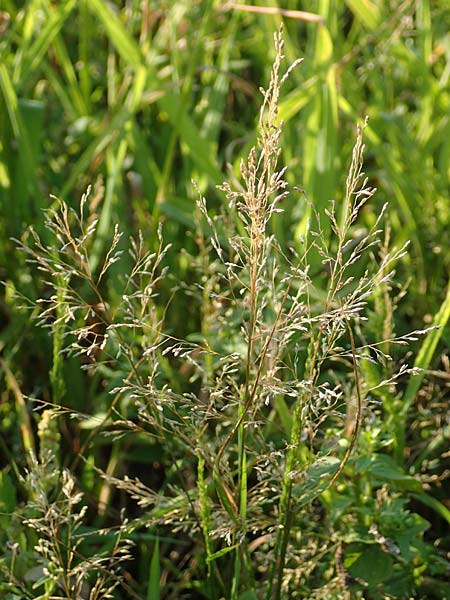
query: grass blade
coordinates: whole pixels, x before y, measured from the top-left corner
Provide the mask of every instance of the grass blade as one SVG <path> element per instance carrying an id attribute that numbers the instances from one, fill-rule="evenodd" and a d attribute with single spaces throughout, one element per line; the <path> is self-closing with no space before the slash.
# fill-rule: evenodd
<path id="1" fill-rule="evenodd" d="M 346 0 L 346 3 L 350 9 L 364 26 L 371 30 L 377 29 L 381 21 L 381 14 L 380 7 L 376 3 L 369 0 Z"/>
<path id="2" fill-rule="evenodd" d="M 110 40 L 117 52 L 127 64 L 137 69 L 141 63 L 141 54 L 139 48 L 120 21 L 115 12 L 108 8 L 107 4 L 101 0 L 89 0 L 88 5 L 91 10 L 95 13 L 102 23 L 106 30 Z"/>
<path id="3" fill-rule="evenodd" d="M 426 371 L 429 367 L 437 346 L 450 317 L 450 285 L 449 283 L 446 296 L 439 310 L 436 314 L 432 325 L 438 328 L 430 331 L 425 337 L 414 364 L 415 367 L 423 370 L 419 373 L 410 377 L 407 388 L 403 397 L 403 413 L 406 414 L 413 402 L 424 378 Z"/>
<path id="4" fill-rule="evenodd" d="M 147 600 L 159 600 L 160 596 L 160 575 L 161 577 L 160 568 L 159 541 L 159 538 L 157 536 L 154 546 L 150 567 L 149 581 L 148 583 Z"/>
<path id="5" fill-rule="evenodd" d="M 0 366 L 4 373 L 7 384 L 15 397 L 17 414 L 20 425 L 23 446 L 26 452 L 29 464 L 31 467 L 30 458 L 30 453 L 36 454 L 36 450 L 33 431 L 31 421 L 26 402 L 16 378 L 10 370 L 3 359 L 0 356 Z"/>
<path id="6" fill-rule="evenodd" d="M 414 364 L 414 367 L 422 370 L 419 373 L 412 375 L 409 380 L 406 390 L 403 396 L 401 410 L 401 417 L 399 417 L 399 427 L 397 431 L 395 453 L 397 461 L 402 465 L 404 458 L 404 454 L 406 431 L 407 414 L 413 403 L 422 383 L 431 362 L 439 341 L 447 324 L 450 317 L 450 283 L 449 283 L 446 296 L 439 310 L 436 314 L 433 323 L 435 328 L 428 332 L 422 344 Z"/>
<path id="7" fill-rule="evenodd" d="M 71 13 L 76 4 L 76 0 L 68 0 L 60 5 L 55 11 L 48 2 L 47 7 L 48 18 L 44 27 L 39 34 L 26 53 L 22 61 L 17 67 L 14 73 L 14 83 L 19 86 L 26 84 L 31 74 L 37 71 L 39 66 L 53 42 Z"/>

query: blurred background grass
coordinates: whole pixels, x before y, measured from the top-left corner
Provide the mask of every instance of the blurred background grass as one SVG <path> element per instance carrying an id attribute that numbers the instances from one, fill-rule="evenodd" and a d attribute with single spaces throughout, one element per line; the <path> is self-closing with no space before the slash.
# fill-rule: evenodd
<path id="1" fill-rule="evenodd" d="M 70 202 L 76 201 L 89 184 L 101 180 L 105 189 L 101 215 L 104 234 L 117 219 L 129 231 L 148 227 L 148 217 L 163 215 L 170 223 L 170 235 L 183 244 L 186 231 L 193 227 L 191 178 L 199 180 L 202 189 L 214 196 L 214 186 L 222 181 L 227 162 L 235 168 L 254 139 L 255 117 L 260 100 L 259 87 L 267 78 L 272 54 L 271 38 L 282 17 L 223 8 L 225 3 L 211 0 L 192 2 L 131 2 L 75 1 L 18 3 L 5 0 L 1 20 L 1 118 L 0 185 L 3 214 L 1 236 L 8 274 L 18 275 L 8 238 L 21 232 L 24 225 L 40 221 L 40 209 L 49 205 L 50 192 Z M 437 311 L 444 297 L 449 258 L 447 252 L 449 216 L 448 197 L 450 142 L 449 107 L 449 10 L 446 2 L 327 1 L 301 6 L 300 2 L 284 2 L 283 8 L 311 10 L 322 17 L 322 24 L 286 17 L 286 58 L 304 57 L 303 67 L 294 73 L 280 111 L 285 124 L 284 155 L 292 183 L 303 188 L 321 211 L 332 197 L 340 202 L 355 122 L 368 115 L 366 173 L 379 190 L 377 204 L 366 217 L 369 222 L 386 200 L 390 203 L 391 232 L 396 244 L 412 240 L 411 260 L 406 267 L 412 279 L 408 315 L 413 322 Z M 306 210 L 302 201 L 292 197 L 277 233 L 290 240 L 305 228 Z"/>
<path id="2" fill-rule="evenodd" d="M 218 210 L 223 199 L 215 188 L 230 173 L 238 174 L 240 161 L 255 141 L 255 125 L 261 98 L 258 87 L 267 82 L 273 57 L 273 33 L 284 19 L 287 60 L 305 59 L 286 85 L 279 114 L 285 123 L 282 160 L 289 167 L 288 180 L 303 191 L 284 200 L 284 212 L 274 219 L 274 230 L 283 245 L 299 240 L 308 223 L 309 211 L 305 194 L 321 214 L 333 198 L 341 205 L 356 123 L 369 116 L 365 172 L 378 191 L 374 202 L 364 209 L 362 227 L 370 227 L 387 201 L 389 243 L 398 247 L 411 240 L 409 256 L 397 267 L 398 294 L 407 285 L 407 297 L 399 297 L 394 327 L 400 333 L 435 322 L 444 326 L 409 351 L 417 355 L 416 364 L 433 372 L 410 379 L 400 411 L 403 440 L 399 453 L 418 469 L 434 432 L 433 400 L 445 411 L 450 373 L 448 362 L 450 294 L 448 290 L 450 219 L 449 188 L 450 160 L 450 8 L 446 0 L 330 0 L 269 2 L 271 7 L 315 12 L 322 20 L 310 21 L 234 9 L 217 0 L 140 1 L 110 2 L 103 0 L 32 0 L 25 2 L 2 0 L 0 16 L 0 279 L 10 284 L 0 291 L 0 350 L 3 358 L 0 415 L 4 466 L 21 468 L 35 433 L 35 418 L 22 393 L 51 401 L 52 342 L 19 307 L 12 290 L 35 299 L 46 286 L 33 275 L 11 241 L 32 224 L 42 235 L 42 209 L 51 207 L 53 193 L 75 207 L 89 183 L 93 185 L 100 225 L 93 261 L 104 257 L 116 221 L 127 236 L 142 230 L 149 246 L 157 245 L 156 224 L 162 218 L 166 241 L 175 245 L 170 260 L 171 283 L 191 278 L 192 266 L 187 255 L 195 246 L 195 196 L 191 182 L 194 178 L 212 206 Z M 102 414 L 110 401 L 98 378 L 91 381 L 72 358 L 63 365 L 65 390 L 59 390 L 65 405 L 89 414 Z M 187 311 L 185 298 L 174 296 L 168 324 L 179 337 L 201 328 L 196 310 Z M 147 448 L 144 461 L 137 441 L 126 457 L 138 472 L 140 462 L 158 462 L 162 448 Z M 83 442 L 84 431 L 70 426 L 62 433 L 71 461 Z M 98 456 L 106 454 L 111 468 L 118 467 L 120 449 L 105 450 L 99 441 Z M 438 430 L 437 450 L 442 450 L 449 438 L 448 421 Z M 388 310 L 381 300 L 373 322 L 383 328 Z M 317 264 L 315 278 L 318 288 L 326 286 L 326 273 Z M 94 497 L 102 493 L 90 481 L 86 466 L 83 481 Z M 445 483 L 432 492 L 441 500 L 446 499 Z M 114 277 L 105 282 L 111 299 L 115 295 Z M 169 288 L 161 290 L 162 305 L 169 295 Z M 127 272 L 126 259 L 117 268 Z M 447 468 L 441 459 L 436 472 Z"/>

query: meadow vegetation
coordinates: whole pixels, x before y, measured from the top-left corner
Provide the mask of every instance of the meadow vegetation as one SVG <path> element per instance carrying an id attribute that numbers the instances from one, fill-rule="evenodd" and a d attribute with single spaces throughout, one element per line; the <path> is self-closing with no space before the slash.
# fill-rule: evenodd
<path id="1" fill-rule="evenodd" d="M 236 600 L 450 598 L 448 350 L 450 305 L 448 237 L 450 229 L 448 190 L 450 167 L 450 10 L 443 1 L 283 2 L 284 15 L 259 12 L 216 0 L 141 2 L 5 0 L 0 13 L 0 195 L 1 199 L 0 384 L 0 592 L 6 600 L 122 598 Z"/>

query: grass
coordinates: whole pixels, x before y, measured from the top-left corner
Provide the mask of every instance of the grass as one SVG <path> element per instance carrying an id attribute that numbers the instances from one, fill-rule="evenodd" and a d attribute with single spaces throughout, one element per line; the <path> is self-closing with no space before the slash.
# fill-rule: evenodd
<path id="1" fill-rule="evenodd" d="M 36 0 L 23 5 L 7 1 L 2 16 L 0 83 L 0 193 L 4 214 L 0 224 L 2 296 L 0 344 L 2 369 L 0 515 L 2 546 L 0 585 L 7 597 L 104 597 L 175 598 L 446 598 L 448 592 L 447 413 L 448 277 L 448 10 L 444 3 L 317 2 L 306 7 L 317 19 L 252 11 L 213 1 L 126 4 Z M 282 85 L 281 40 L 272 41 L 282 19 L 287 64 L 304 57 Z M 301 3 L 287 2 L 282 9 L 303 10 Z M 352 154 L 355 123 L 360 124 Z M 20 239 L 18 253 L 10 236 Z"/>

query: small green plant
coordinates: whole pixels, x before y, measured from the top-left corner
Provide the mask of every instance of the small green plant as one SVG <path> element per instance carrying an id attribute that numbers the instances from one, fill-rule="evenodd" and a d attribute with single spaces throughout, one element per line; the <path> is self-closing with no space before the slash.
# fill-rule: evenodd
<path id="1" fill-rule="evenodd" d="M 55 346 L 52 380 L 55 414 L 79 423 L 84 434 L 74 471 L 83 458 L 84 473 L 99 474 L 100 513 L 120 491 L 135 500 L 140 511 L 133 523 L 134 533 L 150 528 L 154 539 L 147 598 L 156 592 L 166 598 L 189 597 L 232 600 L 349 597 L 352 584 L 359 598 L 367 586 L 375 599 L 391 592 L 401 598 L 414 584 L 393 592 L 388 581 L 372 581 L 363 545 L 377 549 L 372 554 L 402 566 L 401 574 L 418 580 L 429 567 L 442 574 L 444 562 L 423 559 L 416 574 L 417 549 L 427 546 L 412 539 L 411 530 L 421 539 L 426 521 L 409 513 L 397 489 L 388 489 L 389 483 L 402 481 L 408 491 L 422 494 L 421 484 L 375 453 L 387 440 L 376 439 L 372 417 L 379 401 L 378 389 L 394 390 L 399 381 L 418 372 L 403 365 L 396 370 L 386 347 L 410 343 L 419 333 L 366 339 L 364 328 L 380 289 L 389 292 L 395 266 L 405 254 L 405 247 L 387 249 L 380 242 L 383 209 L 369 227 L 357 224 L 374 191 L 363 174 L 363 126 L 358 128 L 342 205 L 332 203 L 323 216 L 309 203 L 310 220 L 298 242 L 287 244 L 277 239 L 272 227 L 290 194 L 305 203 L 303 193 L 288 186 L 285 167 L 280 166 L 282 125 L 278 115 L 280 88 L 297 63 L 281 74 L 283 42 L 280 32 L 275 37 L 276 56 L 267 90 L 263 90 L 257 143 L 240 167 L 241 180 L 223 184 L 226 202 L 215 214 L 199 192 L 195 237 L 198 252 L 189 258 L 195 281 L 173 283 L 165 261 L 172 248 L 163 242 L 163 226 L 154 226 L 154 238 L 149 241 L 142 235 L 131 241 L 127 259 L 118 227 L 114 229 L 109 249 L 101 261 L 96 246 L 100 228 L 89 192 L 82 197 L 78 212 L 59 201 L 45 214 L 49 238 L 44 242 L 34 230 L 19 245 L 46 280 L 46 295 L 38 302 L 40 323 L 52 331 Z M 29 509 L 38 513 L 24 522 L 39 536 L 34 555 L 45 563 L 44 581 L 46 599 L 62 589 L 69 599 L 89 593 L 92 598 L 105 596 L 124 583 L 112 565 L 130 555 L 115 544 L 107 557 L 75 560 L 84 537 L 80 530 L 84 512 L 75 510 L 81 499 L 69 470 L 57 470 L 61 491 L 56 502 L 49 501 L 44 463 L 34 462 L 28 478 L 37 494 Z M 78 356 L 90 379 L 101 391 L 101 405 L 94 416 L 62 406 L 64 365 L 59 361 L 63 346 L 68 356 Z M 144 440 L 146 452 L 158 453 L 165 472 L 162 483 L 119 472 L 120 453 L 128 451 L 134 440 Z M 200 326 L 183 340 L 165 324 L 174 294 L 195 305 Z M 164 560 L 165 533 L 190 545 L 177 566 L 170 568 Z M 114 444 L 107 465 L 88 463 L 87 455 L 99 437 Z M 388 365 L 386 377 L 372 382 L 365 365 Z M 85 593 L 83 586 L 90 570 L 99 571 L 97 582 Z M 357 453 L 359 434 L 369 448 L 366 458 Z M 129 260 L 128 274 L 114 272 L 118 262 Z M 356 477 L 354 484 L 341 482 L 347 473 Z M 166 591 L 158 583 L 165 577 Z"/>
<path id="2" fill-rule="evenodd" d="M 27 503 L 19 511 L 12 513 L 13 506 L 8 507 L 11 514 L 4 529 L 9 537 L 8 551 L 0 564 L 2 579 L 0 585 L 7 598 L 38 598 L 45 600 L 89 598 L 89 600 L 98 600 L 111 597 L 112 591 L 120 585 L 126 589 L 121 572 L 121 564 L 130 559 L 131 544 L 126 519 L 113 529 L 89 531 L 84 525 L 87 505 L 80 505 L 84 495 L 76 489 L 75 479 L 68 469 L 61 469 L 58 464 L 59 440 L 56 421 L 51 410 L 44 410 L 39 423 L 40 455 L 39 460 L 31 453 L 29 462 L 30 467 L 21 481 L 22 491 L 26 493 Z M 4 498 L 6 483 L 4 475 L 1 492 Z M 104 540 L 101 544 L 92 542 L 93 536 Z"/>

